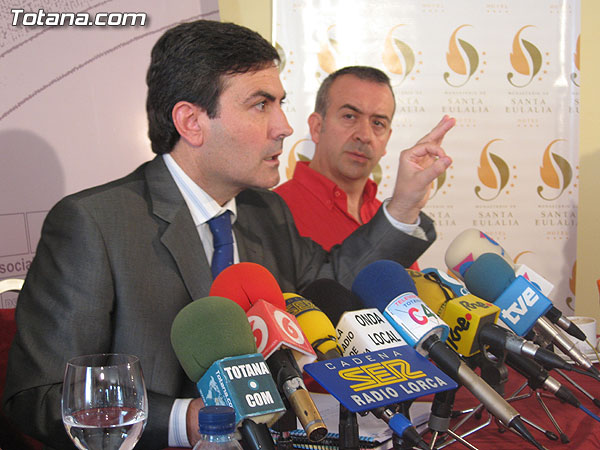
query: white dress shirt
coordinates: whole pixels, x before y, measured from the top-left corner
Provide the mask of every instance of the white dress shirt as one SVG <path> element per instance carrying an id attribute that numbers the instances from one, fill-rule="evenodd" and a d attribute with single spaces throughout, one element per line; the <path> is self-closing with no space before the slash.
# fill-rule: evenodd
<path id="1" fill-rule="evenodd" d="M 213 252 L 213 237 L 208 224 L 209 220 L 223 213 L 227 210 L 231 211 L 231 217 L 232 225 L 235 221 L 237 211 L 235 197 L 222 206 L 221 206 L 192 180 L 181 168 L 169 154 L 164 154 L 163 159 L 170 173 L 178 187 L 189 209 L 203 246 L 209 266 L 211 264 Z M 186 424 L 186 415 L 189 404 L 192 399 L 176 399 L 172 408 L 169 420 L 169 447 L 191 447 L 187 437 Z M 239 263 L 239 258 L 236 241 L 234 236 L 234 263 Z"/>

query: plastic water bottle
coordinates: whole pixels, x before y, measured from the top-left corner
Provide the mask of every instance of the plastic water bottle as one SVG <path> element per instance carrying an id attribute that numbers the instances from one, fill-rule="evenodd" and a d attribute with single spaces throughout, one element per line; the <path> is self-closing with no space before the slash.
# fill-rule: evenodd
<path id="1" fill-rule="evenodd" d="M 199 431 L 201 435 L 200 439 L 192 450 L 242 450 L 240 443 L 234 438 L 235 424 L 235 413 L 232 407 L 225 406 L 207 406 L 200 410 L 198 416 Z"/>

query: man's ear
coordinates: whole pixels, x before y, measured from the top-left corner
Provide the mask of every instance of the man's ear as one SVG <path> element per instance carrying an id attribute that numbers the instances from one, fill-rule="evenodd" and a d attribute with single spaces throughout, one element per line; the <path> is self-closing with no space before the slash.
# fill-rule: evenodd
<path id="1" fill-rule="evenodd" d="M 311 136 L 312 140 L 315 144 L 319 143 L 321 131 L 323 124 L 323 118 L 318 112 L 314 112 L 308 116 L 308 121 L 309 129 Z"/>
<path id="2" fill-rule="evenodd" d="M 387 143 L 388 143 L 392 133 L 392 129 L 390 126 L 389 132 L 386 143 L 386 147 L 385 147 L 383 155 L 386 155 L 387 153 Z"/>
<path id="3" fill-rule="evenodd" d="M 206 129 L 205 125 L 208 119 L 206 111 L 198 106 L 186 101 L 181 101 L 176 103 L 172 110 L 172 119 L 175 127 L 182 138 L 191 145 L 196 147 L 201 146 L 204 142 Z"/>

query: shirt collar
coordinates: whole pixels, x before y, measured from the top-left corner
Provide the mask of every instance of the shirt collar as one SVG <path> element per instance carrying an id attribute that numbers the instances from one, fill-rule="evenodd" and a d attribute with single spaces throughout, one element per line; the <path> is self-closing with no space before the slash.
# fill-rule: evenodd
<path id="1" fill-rule="evenodd" d="M 293 178 L 310 189 L 314 194 L 318 198 L 325 204 L 329 201 L 336 201 L 336 192 L 343 194 L 346 198 L 346 193 L 334 182 L 325 176 L 313 169 L 309 167 L 309 162 L 303 161 L 298 161 L 295 167 Z M 363 203 L 370 202 L 375 199 L 377 192 L 377 185 L 373 180 L 368 178 L 363 191 Z"/>
<path id="2" fill-rule="evenodd" d="M 176 162 L 169 153 L 162 155 L 165 163 L 169 171 L 180 191 L 191 213 L 195 226 L 198 226 L 205 223 L 212 218 L 217 216 L 228 210 L 232 212 L 232 223 L 235 223 L 237 215 L 237 209 L 234 197 L 222 206 L 217 203 L 210 195 L 196 184 L 183 170 Z"/>

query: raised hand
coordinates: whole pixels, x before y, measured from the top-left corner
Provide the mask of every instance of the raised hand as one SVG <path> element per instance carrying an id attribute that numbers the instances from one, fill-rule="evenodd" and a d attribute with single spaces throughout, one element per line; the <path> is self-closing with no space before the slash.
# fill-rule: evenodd
<path id="1" fill-rule="evenodd" d="M 455 119 L 446 116 L 426 135 L 417 142 L 413 147 L 401 152 L 396 181 L 392 197 L 387 207 L 388 212 L 396 219 L 404 223 L 415 223 L 421 210 L 427 202 L 432 183 L 440 175 L 451 165 L 452 161 L 440 146 L 446 133 L 455 125 Z"/>

